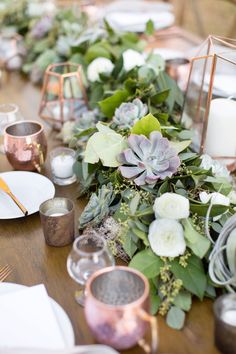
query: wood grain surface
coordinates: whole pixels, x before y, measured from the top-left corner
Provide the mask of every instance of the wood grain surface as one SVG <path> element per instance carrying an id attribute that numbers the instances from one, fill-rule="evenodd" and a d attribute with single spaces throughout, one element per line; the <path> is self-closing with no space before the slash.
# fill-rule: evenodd
<path id="1" fill-rule="evenodd" d="M 44 283 L 50 296 L 56 300 L 66 311 L 72 322 L 76 339 L 76 344 L 90 344 L 95 342 L 90 333 L 85 320 L 83 310 L 74 300 L 74 293 L 78 286 L 69 276 L 66 269 L 66 259 L 72 246 L 68 246 L 59 248 L 47 246 L 45 243 L 38 213 L 21 219 L 4 221 L 0 219 L 0 266 L 7 263 L 13 267 L 14 271 L 9 277 L 7 281 L 30 286 L 40 283 Z M 211 300 L 198 301 L 194 299 L 193 308 L 187 316 L 186 325 L 182 331 L 176 331 L 167 327 L 164 320 L 158 315 L 160 345 L 157 353 L 176 354 L 215 354 L 219 352 L 214 348 L 213 337 L 213 313 Z M 10 74 L 0 87 L 0 103 L 15 103 L 19 105 L 25 119 L 38 119 L 38 111 L 40 99 L 40 90 L 32 85 L 17 74 Z M 56 187 L 56 196 L 65 196 L 70 198 L 76 203 L 76 220 L 86 204 L 86 199 L 77 199 L 77 184 L 66 187 Z M 49 151 L 54 147 L 61 145 L 54 132 L 44 123 L 48 141 Z M 0 155 L 0 172 L 12 170 L 4 155 Z M 144 353 L 138 346 L 123 353 L 138 354 Z M 48 162 L 47 158 L 44 174 L 50 177 Z M 180 45 L 178 38 L 177 48 Z M 175 47 L 173 39 L 172 47 Z M 187 44 L 183 41 L 183 46 Z"/>

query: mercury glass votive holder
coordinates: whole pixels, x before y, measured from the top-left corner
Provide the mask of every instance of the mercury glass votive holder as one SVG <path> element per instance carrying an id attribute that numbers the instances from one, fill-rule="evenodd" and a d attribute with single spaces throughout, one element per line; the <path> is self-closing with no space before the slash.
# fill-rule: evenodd
<path id="1" fill-rule="evenodd" d="M 74 164 L 76 161 L 76 153 L 73 149 L 61 147 L 58 147 L 51 151 L 50 156 L 50 160 L 52 175 L 53 182 L 58 185 L 64 186 L 69 185 L 75 182 L 76 180 L 76 176 L 73 169 Z"/>
<path id="2" fill-rule="evenodd" d="M 215 344 L 222 354 L 231 354 L 236 353 L 236 294 L 227 294 L 223 295 L 216 300 L 214 304 L 215 329 Z"/>
<path id="3" fill-rule="evenodd" d="M 48 245 L 53 246 L 59 247 L 67 245 L 73 242 L 75 236 L 74 207 L 74 203 L 70 199 L 66 198 L 54 198 L 46 201 L 41 204 L 39 209 L 41 221 L 44 233 L 45 241 Z"/>

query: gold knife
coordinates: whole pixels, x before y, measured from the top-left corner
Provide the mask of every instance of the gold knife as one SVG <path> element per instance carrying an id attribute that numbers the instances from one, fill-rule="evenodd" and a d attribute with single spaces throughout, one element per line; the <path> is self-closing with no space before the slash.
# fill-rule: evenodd
<path id="1" fill-rule="evenodd" d="M 4 180 L 0 177 L 0 189 L 1 189 L 7 194 L 10 196 L 17 206 L 18 206 L 25 216 L 29 215 L 27 210 L 19 201 L 11 191 L 9 187 Z"/>

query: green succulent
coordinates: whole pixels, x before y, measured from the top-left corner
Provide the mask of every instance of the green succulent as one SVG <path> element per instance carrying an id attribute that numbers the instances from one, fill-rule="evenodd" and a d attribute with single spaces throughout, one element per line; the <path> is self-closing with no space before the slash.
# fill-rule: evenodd
<path id="1" fill-rule="evenodd" d="M 95 226 L 99 224 L 109 213 L 110 211 L 110 207 L 115 197 L 113 190 L 112 183 L 108 183 L 107 185 L 103 185 L 98 191 L 98 194 L 94 193 L 92 194 L 88 203 L 81 215 L 79 219 L 79 228 L 82 229 L 86 226 L 91 225 L 91 226 Z"/>

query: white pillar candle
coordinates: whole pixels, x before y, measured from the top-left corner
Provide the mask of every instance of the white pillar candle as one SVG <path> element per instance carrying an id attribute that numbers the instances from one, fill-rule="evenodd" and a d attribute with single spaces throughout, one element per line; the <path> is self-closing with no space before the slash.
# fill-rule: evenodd
<path id="1" fill-rule="evenodd" d="M 225 156 L 226 157 L 236 157 L 236 101 L 231 99 L 219 98 L 211 101 L 209 114 L 207 131 L 205 145 L 205 153 L 206 153 L 213 157 Z"/>
<path id="2" fill-rule="evenodd" d="M 73 156 L 65 154 L 60 154 L 62 155 L 55 156 L 52 160 L 52 170 L 54 175 L 58 178 L 68 178 L 73 176 L 73 167 L 75 160 Z"/>
<path id="3" fill-rule="evenodd" d="M 234 310 L 229 310 L 225 311 L 222 315 L 222 320 L 226 323 L 233 326 L 236 326 L 236 309 Z"/>

